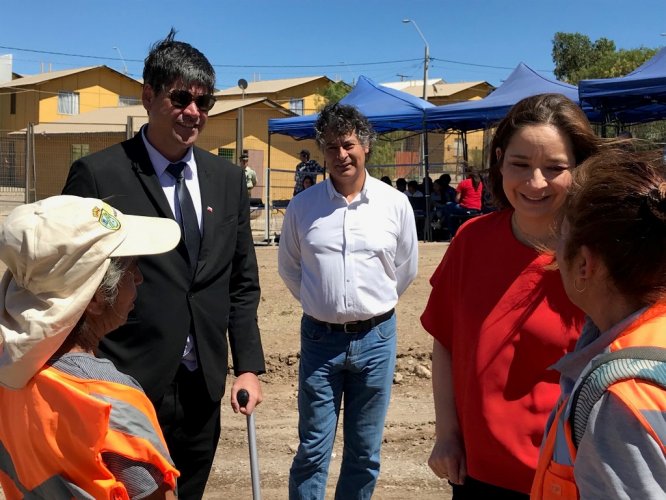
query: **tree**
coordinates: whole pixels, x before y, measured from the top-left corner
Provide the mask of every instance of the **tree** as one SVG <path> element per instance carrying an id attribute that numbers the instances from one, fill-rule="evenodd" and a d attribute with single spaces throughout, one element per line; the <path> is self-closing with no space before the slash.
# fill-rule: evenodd
<path id="1" fill-rule="evenodd" d="M 317 89 L 316 93 L 322 98 L 323 102 L 319 106 L 319 111 L 328 104 L 333 104 L 339 102 L 343 98 L 351 91 L 351 87 L 346 83 L 341 80 L 337 82 L 332 82 L 323 89 Z"/>
<path id="2" fill-rule="evenodd" d="M 614 41 L 602 37 L 593 43 L 588 36 L 578 33 L 568 33 L 558 32 L 554 35 L 552 55 L 555 66 L 554 75 L 559 79 L 575 85 L 582 79 L 607 78 L 623 76 L 632 71 L 656 54 L 657 50 L 642 47 L 637 49 L 625 49 L 617 50 Z"/>

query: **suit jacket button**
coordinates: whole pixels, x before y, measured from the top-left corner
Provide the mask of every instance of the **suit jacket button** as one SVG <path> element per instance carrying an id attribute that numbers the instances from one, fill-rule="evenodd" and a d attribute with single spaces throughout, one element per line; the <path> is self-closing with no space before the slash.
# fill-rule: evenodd
<path id="1" fill-rule="evenodd" d="M 187 297 L 188 299 L 192 299 L 194 296 L 195 295 L 191 292 L 188 292 Z"/>

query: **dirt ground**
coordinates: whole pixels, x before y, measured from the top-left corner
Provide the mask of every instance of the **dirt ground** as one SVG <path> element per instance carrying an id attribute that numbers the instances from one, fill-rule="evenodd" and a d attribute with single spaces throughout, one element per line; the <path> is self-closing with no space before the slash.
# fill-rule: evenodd
<path id="1" fill-rule="evenodd" d="M 397 307 L 398 341 L 396 377 L 385 427 L 381 474 L 373 498 L 379 500 L 401 500 L 412 497 L 422 500 L 449 499 L 451 494 L 447 483 L 437 478 L 426 465 L 432 445 L 434 433 L 434 412 L 431 393 L 430 368 L 431 339 L 418 322 L 430 291 L 428 280 L 447 248 L 448 243 L 420 243 L 419 272 L 416 279 L 400 300 Z M 277 246 L 256 246 L 262 290 L 259 318 L 268 371 L 263 377 L 264 402 L 255 412 L 262 499 L 286 499 L 289 468 L 298 443 L 297 430 L 297 379 L 301 307 L 291 296 L 277 274 Z M 252 496 L 246 421 L 245 416 L 232 414 L 226 395 L 222 408 L 222 434 L 216 458 L 204 497 L 209 500 L 250 500 Z M 336 443 L 331 463 L 327 499 L 332 498 L 342 455 L 340 443 Z M 19 196 L 0 193 L 0 221 L 23 200 Z M 342 431 L 339 427 L 337 442 L 341 441 Z M 4 272 L 4 265 L 0 264 L 0 272 Z M 5 499 L 0 488 L 0 500 Z"/>
<path id="2" fill-rule="evenodd" d="M 420 243 L 419 274 L 415 281 L 401 298 L 397 307 L 398 329 L 397 379 L 402 379 L 393 385 L 393 391 L 385 428 L 381 472 L 373 499 L 394 500 L 416 497 L 421 500 L 450 498 L 450 489 L 447 483 L 439 479 L 428 469 L 427 460 L 432 446 L 434 433 L 434 412 L 431 393 L 430 368 L 431 339 L 418 322 L 430 291 L 428 280 L 446 249 L 447 243 Z M 264 402 L 256 411 L 255 416 L 262 499 L 287 499 L 288 471 L 298 443 L 297 430 L 297 384 L 300 316 L 301 307 L 289 293 L 277 274 L 277 246 L 257 247 L 262 294 L 259 320 L 269 373 L 263 376 Z M 222 436 L 204 499 L 252 499 L 251 480 L 245 416 L 233 415 L 226 398 L 222 410 Z M 332 498 L 340 464 L 342 430 L 340 427 L 331 464 L 327 498 Z"/>

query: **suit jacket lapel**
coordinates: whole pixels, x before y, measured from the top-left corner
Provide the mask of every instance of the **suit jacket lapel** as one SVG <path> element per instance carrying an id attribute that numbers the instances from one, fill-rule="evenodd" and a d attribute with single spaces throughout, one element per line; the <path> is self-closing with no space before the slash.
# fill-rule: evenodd
<path id="1" fill-rule="evenodd" d="M 151 162 L 140 133 L 137 133 L 130 142 L 132 150 L 127 152 L 132 162 L 132 167 L 145 190 L 149 198 L 161 216 L 175 220 L 175 216 L 172 211 Z"/>
<path id="2" fill-rule="evenodd" d="M 209 254 L 214 241 L 215 220 L 223 216 L 222 212 L 222 205 L 216 202 L 222 194 L 219 191 L 219 182 L 216 182 L 215 175 L 216 177 L 215 167 L 208 162 L 204 156 L 199 155 L 196 146 L 193 151 L 196 159 L 202 207 L 202 224 L 203 232 L 197 269 L 197 275 L 205 268 L 206 262 L 205 256 Z"/>

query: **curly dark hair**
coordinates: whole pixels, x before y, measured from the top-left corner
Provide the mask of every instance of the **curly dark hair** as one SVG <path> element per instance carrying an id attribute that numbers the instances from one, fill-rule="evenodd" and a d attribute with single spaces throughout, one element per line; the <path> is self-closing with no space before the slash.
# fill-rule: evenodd
<path id="1" fill-rule="evenodd" d="M 331 135 L 338 137 L 350 134 L 355 133 L 360 142 L 370 150 L 375 139 L 375 134 L 369 120 L 356 108 L 352 106 L 336 103 L 327 105 L 320 113 L 315 125 L 316 139 L 320 147 L 323 148 L 326 141 L 326 136 Z"/>

